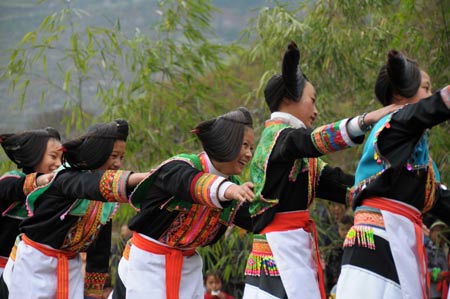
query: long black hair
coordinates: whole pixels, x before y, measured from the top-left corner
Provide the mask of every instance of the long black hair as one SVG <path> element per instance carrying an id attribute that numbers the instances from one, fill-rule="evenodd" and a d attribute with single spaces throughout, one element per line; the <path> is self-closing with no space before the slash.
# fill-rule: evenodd
<path id="1" fill-rule="evenodd" d="M 43 129 L 25 131 L 20 133 L 12 134 L 0 134 L 0 142 L 2 147 L 9 159 L 15 163 L 19 169 L 22 169 L 24 173 L 28 174 L 34 172 L 34 167 L 40 163 L 46 151 L 48 142 L 50 139 L 54 139 L 60 142 L 61 138 L 59 133 L 55 128 L 48 127 Z"/>
<path id="2" fill-rule="evenodd" d="M 238 155 L 241 149 L 245 128 L 253 128 L 253 124 L 251 115 L 247 108 L 241 107 L 236 110 L 227 113 L 212 119 L 199 123 L 192 132 L 196 133 L 205 151 L 211 159 L 220 162 L 226 162 L 233 161 Z"/>
<path id="3" fill-rule="evenodd" d="M 287 49 L 284 54 L 282 65 L 282 73 L 273 76 L 268 82 L 264 91 L 265 100 L 271 112 L 277 111 L 282 100 L 286 98 L 293 101 L 298 102 L 302 96 L 305 85 L 308 80 L 307 78 L 298 67 L 300 59 L 300 52 L 296 44 L 292 40 L 289 44 Z"/>
<path id="4" fill-rule="evenodd" d="M 389 50 L 387 57 L 387 61 L 380 69 L 375 86 L 375 93 L 376 97 L 381 103 L 384 106 L 391 104 L 394 96 L 399 95 L 408 98 L 413 97 L 417 92 L 421 83 L 421 71 L 417 63 L 396 50 Z"/>
<path id="5" fill-rule="evenodd" d="M 88 129 L 86 134 L 82 136 L 64 143 L 63 146 L 64 151 L 63 156 L 64 161 L 74 168 L 84 170 L 92 170 L 100 168 L 108 159 L 114 147 L 115 140 L 121 140 L 126 141 L 128 134 L 128 124 L 126 120 L 119 119 L 112 122 L 98 124 L 94 125 Z"/>

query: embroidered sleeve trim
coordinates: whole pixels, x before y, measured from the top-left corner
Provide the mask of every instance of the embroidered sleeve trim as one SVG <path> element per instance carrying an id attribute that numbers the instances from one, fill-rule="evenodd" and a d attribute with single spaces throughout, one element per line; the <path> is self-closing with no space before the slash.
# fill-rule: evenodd
<path id="1" fill-rule="evenodd" d="M 37 188 L 36 179 L 36 173 L 27 174 L 23 185 L 23 191 L 25 195 L 27 195 Z"/>
<path id="2" fill-rule="evenodd" d="M 348 119 L 344 119 L 339 121 L 316 128 L 311 134 L 312 141 L 318 151 L 325 154 L 338 151 L 355 145 L 349 136 L 347 131 L 346 126 Z"/>
<path id="3" fill-rule="evenodd" d="M 107 277 L 107 273 L 101 273 L 93 272 L 91 273 L 87 272 L 85 278 L 85 286 L 84 293 L 85 297 L 96 298 L 102 298 L 104 285 L 106 281 Z"/>
<path id="4" fill-rule="evenodd" d="M 226 179 L 222 177 L 215 175 L 201 172 L 195 176 L 191 183 L 190 192 L 191 190 L 191 196 L 194 202 L 212 207 L 220 207 L 219 199 L 219 195 L 218 191 L 220 186 Z"/>
<path id="5" fill-rule="evenodd" d="M 107 170 L 103 175 L 100 181 L 100 191 L 103 198 L 110 202 L 119 202 L 125 203 L 129 200 L 126 193 L 126 189 L 128 178 L 131 173 L 130 171 L 123 171 L 119 170 L 117 171 L 111 170 Z"/>

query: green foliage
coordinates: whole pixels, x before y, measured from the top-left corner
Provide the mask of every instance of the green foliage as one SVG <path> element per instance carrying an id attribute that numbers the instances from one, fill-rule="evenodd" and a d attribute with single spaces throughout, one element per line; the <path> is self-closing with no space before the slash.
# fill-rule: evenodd
<path id="1" fill-rule="evenodd" d="M 294 40 L 301 49 L 301 68 L 315 86 L 318 98 L 317 106 L 319 111 L 318 124 L 325 123 L 374 109 L 380 106 L 374 98 L 373 88 L 378 70 L 385 60 L 388 50 L 395 48 L 404 52 L 418 61 L 422 68 L 428 71 L 434 84 L 438 87 L 444 86 L 450 82 L 450 50 L 450 30 L 448 25 L 450 18 L 450 1 L 382 1 L 336 1 L 318 0 L 310 3 L 306 2 L 272 8 L 263 7 L 257 16 L 244 31 L 243 42 L 250 42 L 250 49 L 244 54 L 248 62 L 261 64 L 264 69 L 257 88 L 247 95 L 251 97 L 262 98 L 262 91 L 269 77 L 281 70 L 281 57 L 289 41 Z M 326 157 L 326 161 L 338 161 L 339 165 L 348 171 L 354 171 L 357 161 L 351 157 L 359 156 L 360 149 L 354 149 Z M 448 157 L 446 149 L 450 144 L 441 142 L 442 147 L 433 147 L 434 156 Z M 268 111 L 261 100 L 259 110 Z M 443 124 L 444 130 L 448 130 L 448 126 Z M 449 168 L 444 168 L 443 173 L 448 172 Z"/>

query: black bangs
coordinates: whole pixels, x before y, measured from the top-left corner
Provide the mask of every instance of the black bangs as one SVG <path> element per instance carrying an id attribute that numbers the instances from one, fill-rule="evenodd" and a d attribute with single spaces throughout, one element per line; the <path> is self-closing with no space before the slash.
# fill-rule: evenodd
<path id="1" fill-rule="evenodd" d="M 264 91 L 265 99 L 268 106 L 271 112 L 277 111 L 280 104 L 284 97 L 296 102 L 300 100 L 306 83 L 308 80 L 298 67 L 300 59 L 300 52 L 296 44 L 292 40 L 289 44 L 287 49 L 284 54 L 282 65 L 282 74 L 273 76 L 268 82 Z"/>
<path id="2" fill-rule="evenodd" d="M 246 128 L 252 128 L 253 126 L 252 118 L 250 112 L 245 107 L 241 107 L 236 110 L 229 112 L 216 118 L 202 122 L 196 126 L 195 131 L 202 144 L 203 148 L 210 158 L 219 162 L 226 162 L 233 161 L 239 154 L 242 145 L 244 133 Z"/>
<path id="3" fill-rule="evenodd" d="M 1 145 L 10 160 L 16 164 L 18 168 L 23 170 L 26 174 L 34 172 L 34 167 L 40 163 L 46 150 L 48 141 L 51 139 L 55 139 L 60 141 L 60 135 L 56 129 L 49 127 L 45 129 L 25 131 L 25 132 L 14 134 L 4 134 L 0 135 L 0 139 Z"/>
<path id="4" fill-rule="evenodd" d="M 86 134 L 80 137 L 67 142 L 63 144 L 64 150 L 64 160 L 72 167 L 83 170 L 92 170 L 100 168 L 108 159 L 114 147 L 115 140 L 121 140 L 126 141 L 128 133 L 128 123 L 124 120 L 117 120 L 112 122 L 93 125 L 88 129 Z"/>
<path id="5" fill-rule="evenodd" d="M 391 50 L 388 54 L 388 59 L 386 64 L 382 66 L 378 74 L 375 86 L 375 93 L 378 100 L 385 106 L 391 104 L 393 99 L 394 95 L 399 95 L 409 99 L 417 93 L 421 83 L 421 73 L 417 63 L 403 55 L 403 54 L 395 50 Z"/>

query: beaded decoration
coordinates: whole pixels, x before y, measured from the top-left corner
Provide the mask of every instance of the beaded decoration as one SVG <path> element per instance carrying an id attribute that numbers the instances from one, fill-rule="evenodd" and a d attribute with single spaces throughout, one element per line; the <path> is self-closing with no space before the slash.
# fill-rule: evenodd
<path id="1" fill-rule="evenodd" d="M 354 225 L 348 232 L 344 242 L 343 247 L 352 247 L 356 244 L 361 247 L 370 248 L 368 249 L 375 250 L 375 242 L 374 237 L 373 228 L 369 226 L 359 225 Z"/>
<path id="2" fill-rule="evenodd" d="M 85 281 L 84 295 L 85 297 L 94 298 L 103 298 L 103 290 L 107 277 L 107 273 L 100 273 L 96 272 L 92 273 L 86 272 Z"/>
<path id="3" fill-rule="evenodd" d="M 264 234 L 263 236 L 255 233 L 253 243 L 252 250 L 248 258 L 246 267 L 245 271 L 245 275 L 252 276 L 261 276 L 261 270 L 263 270 L 265 275 L 272 276 L 280 276 L 279 271 L 277 267 L 270 247 Z"/>

